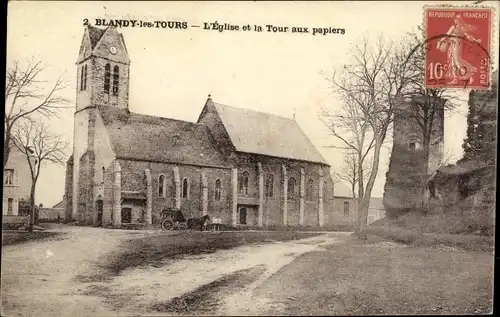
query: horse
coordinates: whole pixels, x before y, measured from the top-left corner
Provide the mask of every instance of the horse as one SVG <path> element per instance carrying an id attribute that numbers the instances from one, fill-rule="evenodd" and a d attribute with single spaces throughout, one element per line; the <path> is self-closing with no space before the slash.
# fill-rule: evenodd
<path id="1" fill-rule="evenodd" d="M 197 229 L 199 226 L 200 231 L 204 231 L 203 230 L 204 225 L 210 218 L 208 214 L 201 217 L 197 217 L 189 218 L 187 221 L 187 225 L 188 229 Z"/>

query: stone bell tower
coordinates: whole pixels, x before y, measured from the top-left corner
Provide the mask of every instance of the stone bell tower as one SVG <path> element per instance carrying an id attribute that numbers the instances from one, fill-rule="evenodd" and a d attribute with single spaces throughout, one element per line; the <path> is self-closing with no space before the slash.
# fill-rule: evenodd
<path id="1" fill-rule="evenodd" d="M 67 216 L 72 219 L 87 223 L 92 222 L 95 196 L 95 176 L 102 172 L 96 170 L 94 149 L 95 137 L 96 118 L 99 114 L 97 107 L 102 106 L 109 106 L 128 109 L 129 95 L 130 62 L 123 36 L 114 26 L 102 29 L 87 25 L 85 28 L 76 63 L 77 69 L 76 108 L 74 120 L 73 153 L 67 164 L 66 180 Z"/>

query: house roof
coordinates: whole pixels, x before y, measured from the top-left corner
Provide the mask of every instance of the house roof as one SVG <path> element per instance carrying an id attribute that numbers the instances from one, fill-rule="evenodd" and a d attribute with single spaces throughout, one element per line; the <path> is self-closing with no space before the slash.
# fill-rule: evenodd
<path id="1" fill-rule="evenodd" d="M 88 30 L 91 44 L 91 48 L 94 49 L 97 44 L 104 34 L 106 30 L 107 29 L 102 29 L 98 28 L 88 25 Z"/>
<path id="2" fill-rule="evenodd" d="M 214 106 L 221 119 L 223 124 L 236 151 L 306 161 L 328 165 L 328 164 L 302 130 L 295 120 L 271 114 L 247 109 L 242 109 L 213 102 Z"/>
<path id="3" fill-rule="evenodd" d="M 64 208 L 64 200 L 63 200 L 59 202 L 52 207 L 53 208 Z"/>
<path id="4" fill-rule="evenodd" d="M 102 105 L 99 109 L 110 138 L 111 145 L 117 157 L 127 159 L 136 159 L 141 160 L 188 164 L 203 166 L 214 166 L 229 167 L 228 164 L 206 126 L 195 123 L 134 113 L 130 112 L 126 109 L 122 109 Z"/>

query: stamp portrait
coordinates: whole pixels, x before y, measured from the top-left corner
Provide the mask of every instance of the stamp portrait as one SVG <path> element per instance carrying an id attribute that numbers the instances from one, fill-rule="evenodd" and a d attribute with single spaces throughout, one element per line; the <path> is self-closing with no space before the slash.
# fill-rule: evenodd
<path id="1" fill-rule="evenodd" d="M 488 8 L 428 7 L 425 11 L 425 29 L 427 41 L 426 52 L 425 88 L 466 88 L 482 90 L 490 89 L 490 72 L 491 58 L 490 54 L 492 33 L 492 10 Z"/>

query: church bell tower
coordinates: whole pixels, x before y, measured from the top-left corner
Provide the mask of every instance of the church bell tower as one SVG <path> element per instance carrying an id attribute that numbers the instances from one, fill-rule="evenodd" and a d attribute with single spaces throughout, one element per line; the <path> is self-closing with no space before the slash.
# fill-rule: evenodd
<path id="1" fill-rule="evenodd" d="M 110 27 L 103 29 L 87 25 L 85 30 L 76 64 L 77 66 L 77 92 L 76 105 L 77 111 L 92 106 L 113 106 L 121 108 L 128 108 L 129 92 L 129 73 L 130 62 L 124 39 L 122 34 L 118 32 L 117 27 Z"/>
<path id="2" fill-rule="evenodd" d="M 101 185 L 103 177 L 102 166 L 96 168 L 96 162 L 100 159 L 96 156 L 95 145 L 103 140 L 96 139 L 96 128 L 102 125 L 99 108 L 104 106 L 128 109 L 130 62 L 123 36 L 114 26 L 102 29 L 86 25 L 76 64 L 77 68 L 76 107 L 74 118 L 73 153 L 67 164 L 66 186 L 67 208 L 67 213 L 72 219 L 89 224 L 96 223 L 98 219 L 95 212 L 96 200 L 99 194 L 97 188 Z"/>

